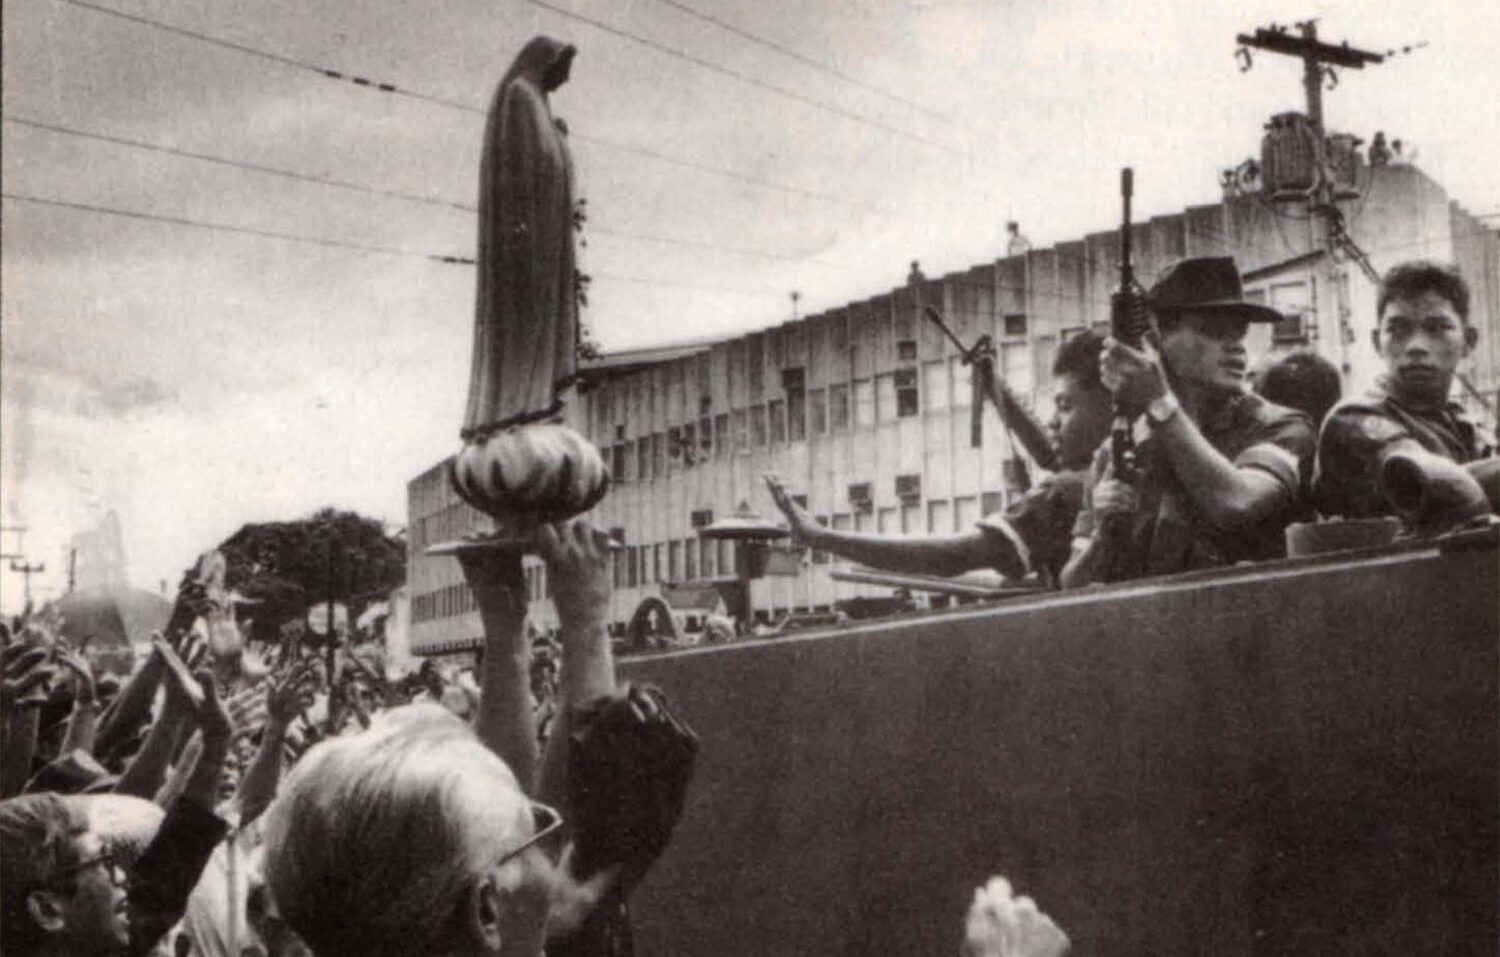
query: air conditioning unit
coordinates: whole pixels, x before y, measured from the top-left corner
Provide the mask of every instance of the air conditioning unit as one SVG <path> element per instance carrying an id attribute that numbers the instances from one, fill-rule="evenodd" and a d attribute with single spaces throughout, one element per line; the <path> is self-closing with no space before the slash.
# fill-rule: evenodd
<path id="1" fill-rule="evenodd" d="M 913 504 L 921 499 L 921 474 L 896 475 L 895 482 L 895 489 L 896 495 L 903 504 Z"/>
<path id="2" fill-rule="evenodd" d="M 691 528 L 698 529 L 706 527 L 713 523 L 713 513 L 712 509 L 702 509 L 691 512 L 690 517 Z"/>
<path id="3" fill-rule="evenodd" d="M 805 388 L 805 370 L 800 367 L 782 369 L 781 376 L 783 390 L 790 391 L 801 390 Z"/>
<path id="4" fill-rule="evenodd" d="M 705 395 L 700 397 L 700 412 L 708 412 L 711 408 L 711 396 Z"/>
<path id="5" fill-rule="evenodd" d="M 917 372 L 915 368 L 898 368 L 893 375 L 896 389 L 913 388 L 917 387 Z"/>
<path id="6" fill-rule="evenodd" d="M 848 495 L 851 506 L 857 513 L 870 513 L 873 509 L 873 490 L 871 482 L 851 484 L 848 487 Z"/>
<path id="7" fill-rule="evenodd" d="M 609 537 L 615 542 L 623 545 L 625 541 L 626 532 L 624 527 L 612 527 L 609 531 Z"/>

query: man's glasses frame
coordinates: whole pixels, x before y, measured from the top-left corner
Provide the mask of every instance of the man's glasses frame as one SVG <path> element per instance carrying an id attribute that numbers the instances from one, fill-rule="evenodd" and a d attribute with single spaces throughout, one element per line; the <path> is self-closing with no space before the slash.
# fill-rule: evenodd
<path id="1" fill-rule="evenodd" d="M 506 852 L 496 860 L 496 865 L 502 865 L 518 857 L 527 850 L 536 845 L 558 831 L 564 825 L 563 817 L 556 809 L 544 804 L 532 802 L 530 808 L 534 824 L 534 834 L 516 847 Z"/>

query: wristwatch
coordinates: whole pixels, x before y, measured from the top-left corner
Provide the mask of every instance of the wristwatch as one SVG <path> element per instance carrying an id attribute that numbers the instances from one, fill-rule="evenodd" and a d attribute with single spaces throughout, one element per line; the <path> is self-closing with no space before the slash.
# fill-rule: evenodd
<path id="1" fill-rule="evenodd" d="M 1172 393 L 1167 393 L 1152 401 L 1146 409 L 1146 415 L 1150 424 L 1155 427 L 1164 425 L 1172 419 L 1180 410 L 1179 402 Z"/>

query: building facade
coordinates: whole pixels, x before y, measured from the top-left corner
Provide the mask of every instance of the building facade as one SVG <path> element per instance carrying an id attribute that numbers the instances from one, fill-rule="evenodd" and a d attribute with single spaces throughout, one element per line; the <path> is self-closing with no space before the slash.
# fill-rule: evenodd
<path id="1" fill-rule="evenodd" d="M 997 372 L 1043 420 L 1051 416 L 1051 366 L 1060 342 L 1109 318 L 1109 302 L 1118 280 L 1118 233 L 1110 231 L 1011 256 L 938 278 L 920 278 L 871 298 L 729 339 L 625 353 L 589 364 L 566 419 L 596 444 L 611 467 L 612 489 L 589 518 L 623 543 L 614 560 L 610 621 L 619 633 L 646 599 L 671 598 L 678 586 L 735 581 L 733 548 L 699 538 L 697 530 L 745 504 L 766 517 L 777 516 L 759 476 L 774 471 L 816 516 L 836 528 L 906 534 L 943 534 L 965 530 L 1019 491 L 1026 465 L 991 408 L 984 409 L 981 445 L 971 446 L 972 382 L 959 352 L 920 311 L 936 305 L 965 344 L 987 335 L 997 344 Z M 1305 203 L 1276 204 L 1256 193 L 1139 223 L 1133 235 L 1137 276 L 1148 285 L 1168 264 L 1190 256 L 1234 255 L 1245 277 L 1247 295 L 1289 315 L 1276 328 L 1255 327 L 1250 347 L 1253 358 L 1311 348 L 1344 369 L 1345 394 L 1373 383 L 1379 364 L 1369 336 L 1374 326 L 1376 287 L 1356 258 L 1324 249 Z M 1342 205 L 1348 232 L 1376 273 L 1413 257 L 1458 262 L 1475 290 L 1471 319 L 1480 329 L 1480 345 L 1463 370 L 1473 392 L 1459 395 L 1491 429 L 1479 396 L 1493 408 L 1500 364 L 1500 239 L 1414 166 L 1361 167 L 1359 197 Z M 427 555 L 429 545 L 487 529 L 489 520 L 456 499 L 441 462 L 409 483 L 411 644 L 416 653 L 461 653 L 477 643 L 481 626 L 455 559 Z M 750 584 L 751 614 L 760 619 L 832 609 L 846 599 L 889 594 L 889 589 L 834 581 L 830 556 L 782 549 L 774 553 L 766 575 Z M 540 563 L 526 559 L 533 625 L 544 631 L 556 624 Z"/>

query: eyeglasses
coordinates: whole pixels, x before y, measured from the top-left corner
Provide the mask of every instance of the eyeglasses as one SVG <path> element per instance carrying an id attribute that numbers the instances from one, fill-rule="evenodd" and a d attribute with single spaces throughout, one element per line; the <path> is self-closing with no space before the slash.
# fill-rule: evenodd
<path id="1" fill-rule="evenodd" d="M 514 859 L 527 850 L 559 830 L 563 824 L 563 818 L 558 811 L 546 805 L 532 802 L 531 809 L 534 825 L 534 834 L 514 848 L 506 852 L 496 860 L 496 865 L 502 865 Z"/>
<path id="2" fill-rule="evenodd" d="M 66 880 L 93 868 L 102 866 L 115 883 L 123 883 L 126 875 L 125 867 L 106 849 L 94 857 L 87 858 L 64 868 L 57 874 L 57 881 Z"/>

